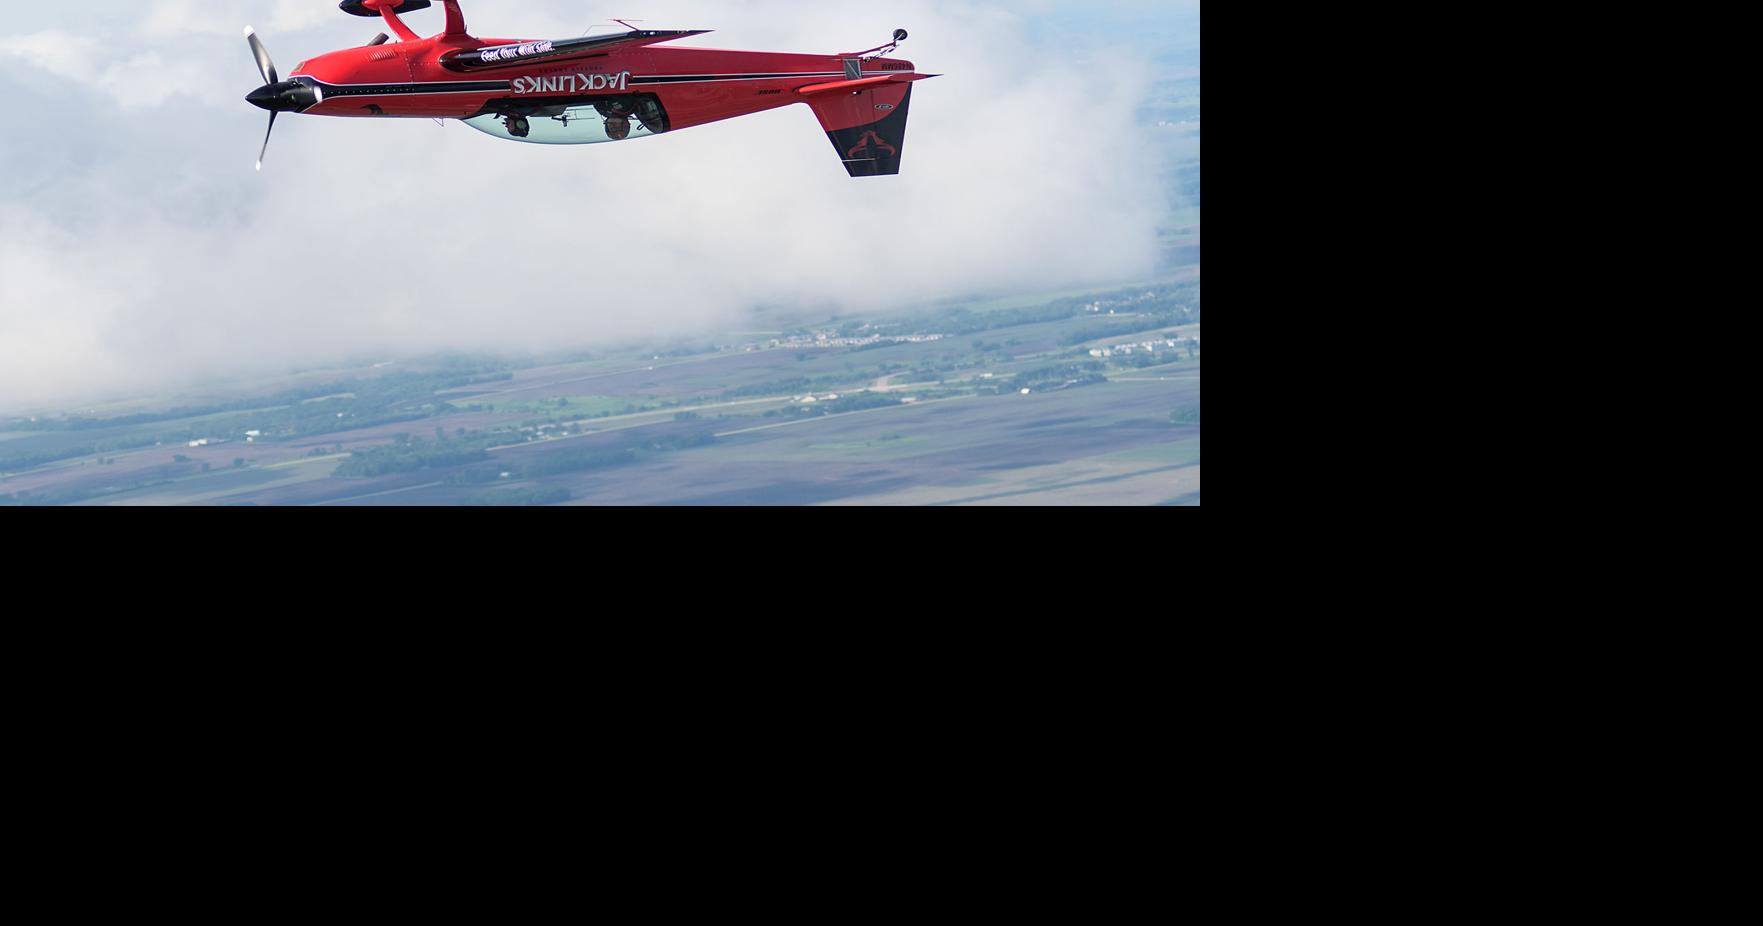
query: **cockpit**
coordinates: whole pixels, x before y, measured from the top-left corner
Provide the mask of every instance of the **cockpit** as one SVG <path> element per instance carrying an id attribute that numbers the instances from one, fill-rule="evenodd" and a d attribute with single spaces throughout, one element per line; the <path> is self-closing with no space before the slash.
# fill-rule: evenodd
<path id="1" fill-rule="evenodd" d="M 555 101 L 497 101 L 490 112 L 464 120 L 468 126 L 496 137 L 535 144 L 574 145 L 610 142 L 662 133 L 668 130 L 667 114 L 654 94 L 628 94 L 583 100 Z"/>

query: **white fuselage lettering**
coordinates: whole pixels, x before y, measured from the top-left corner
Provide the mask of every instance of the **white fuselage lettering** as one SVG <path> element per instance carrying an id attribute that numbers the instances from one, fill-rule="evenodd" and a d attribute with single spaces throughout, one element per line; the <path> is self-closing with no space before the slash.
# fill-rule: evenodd
<path id="1" fill-rule="evenodd" d="M 513 60 L 534 55 L 548 53 L 554 50 L 554 42 L 545 41 L 511 46 L 485 49 L 480 50 L 480 61 L 484 63 L 497 63 L 501 61 Z"/>
<path id="2" fill-rule="evenodd" d="M 523 77 L 512 80 L 512 91 L 517 94 L 533 94 L 542 93 L 555 94 L 564 93 L 569 94 L 611 90 L 626 91 L 631 72 L 625 71 L 617 74 L 591 74 L 581 73 L 548 77 Z"/>

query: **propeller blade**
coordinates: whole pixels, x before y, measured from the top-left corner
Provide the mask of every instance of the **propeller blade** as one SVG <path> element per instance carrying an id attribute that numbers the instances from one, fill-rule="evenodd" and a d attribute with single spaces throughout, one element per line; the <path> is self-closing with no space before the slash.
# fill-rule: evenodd
<path id="1" fill-rule="evenodd" d="M 279 79 L 277 71 L 266 49 L 256 35 L 252 27 L 246 26 L 244 32 L 258 65 L 266 85 L 279 83 Z"/>
<path id="2" fill-rule="evenodd" d="M 277 112 L 273 111 L 270 113 L 269 125 L 260 155 L 256 165 L 256 170 L 260 172 L 271 134 L 272 134 Z"/>

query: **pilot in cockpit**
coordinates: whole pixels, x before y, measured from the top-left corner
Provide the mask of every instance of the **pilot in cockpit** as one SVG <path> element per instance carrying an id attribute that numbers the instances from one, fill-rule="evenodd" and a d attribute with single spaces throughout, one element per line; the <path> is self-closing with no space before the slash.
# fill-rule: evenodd
<path id="1" fill-rule="evenodd" d="M 610 140 L 624 140 L 628 138 L 631 130 L 630 119 L 632 112 L 628 104 L 623 99 L 597 103 L 596 108 L 605 119 L 605 130 Z"/>

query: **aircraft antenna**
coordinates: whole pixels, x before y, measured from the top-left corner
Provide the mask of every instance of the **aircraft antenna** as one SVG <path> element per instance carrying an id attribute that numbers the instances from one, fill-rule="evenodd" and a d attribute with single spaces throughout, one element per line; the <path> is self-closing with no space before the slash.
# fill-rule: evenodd
<path id="1" fill-rule="evenodd" d="M 635 27 L 630 25 L 630 22 L 644 22 L 644 20 L 636 20 L 632 21 L 620 20 L 613 20 L 612 22 L 622 25 L 627 29 L 633 31 L 638 31 Z M 609 27 L 609 24 L 597 23 L 592 25 L 581 34 L 585 37 L 596 29 L 604 27 Z"/>
<path id="2" fill-rule="evenodd" d="M 870 60 L 888 55 L 897 50 L 898 46 L 908 38 L 908 32 L 903 29 L 895 29 L 890 43 L 860 52 L 844 55 L 840 57 L 858 57 L 864 60 Z"/>

